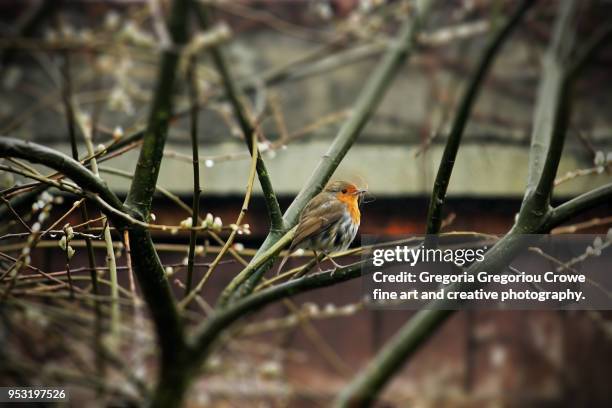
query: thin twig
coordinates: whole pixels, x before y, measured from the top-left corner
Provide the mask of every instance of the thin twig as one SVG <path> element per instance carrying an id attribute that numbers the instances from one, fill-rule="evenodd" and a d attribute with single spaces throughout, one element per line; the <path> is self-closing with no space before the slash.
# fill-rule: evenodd
<path id="1" fill-rule="evenodd" d="M 2 200 L 9 210 L 24 228 L 30 233 L 32 232 L 31 228 L 29 226 L 14 209 L 11 204 L 4 196 L 0 195 L 0 200 Z"/>
<path id="2" fill-rule="evenodd" d="M 179 308 L 185 308 L 202 289 L 208 279 L 212 274 L 214 270 L 231 246 L 238 230 L 237 229 L 232 231 L 230 235 L 217 256 L 216 256 L 208 270 L 204 276 L 193 291 L 187 295 L 185 297 L 179 304 Z M 254 179 L 255 179 L 258 154 L 255 141 L 253 139 L 252 148 L 252 159 L 247 183 L 247 187 L 240 212 L 237 218 L 235 225 L 240 225 L 248 209 L 253 189 Z M 251 137 L 255 139 L 255 133 Z"/>
<path id="3" fill-rule="evenodd" d="M 250 152 L 257 148 L 257 144 L 252 136 L 256 133 L 257 129 L 240 99 L 240 91 L 234 79 L 220 47 L 216 45 L 211 45 L 210 51 L 214 63 L 222 78 L 225 91 L 240 125 L 244 139 Z M 257 156 L 257 173 L 265 200 L 272 231 L 278 232 L 283 230 L 284 224 L 281 211 L 267 170 L 264 161 L 259 153 Z M 199 4 L 194 0 L 190 0 L 202 29 L 206 30 L 210 29 L 210 23 L 207 9 Z"/>
<path id="4" fill-rule="evenodd" d="M 191 115 L 190 130 L 192 150 L 193 180 L 192 222 L 192 226 L 196 224 L 199 217 L 199 206 L 201 190 L 200 188 L 198 140 L 198 99 L 199 95 L 196 71 L 197 65 L 197 61 L 195 56 L 191 56 L 189 60 L 187 74 L 189 85 L 189 97 L 191 105 Z M 193 278 L 194 261 L 197 236 L 197 231 L 192 229 L 190 233 L 188 259 L 186 284 L 185 285 L 185 294 L 188 295 L 191 290 Z"/>
<path id="5" fill-rule="evenodd" d="M 111 298 L 114 300 L 111 305 L 111 321 L 110 328 L 115 342 L 118 341 L 119 329 L 121 317 L 120 312 L 119 297 L 118 280 L 116 260 L 110 228 L 107 218 L 102 219 L 104 240 L 106 247 L 106 262 L 109 269 L 109 273 L 111 282 Z M 88 153 L 92 158 L 90 162 L 93 174 L 97 177 L 100 177 L 97 161 L 94 150 L 92 136 L 93 128 L 84 115 L 78 113 L 77 122 L 80 126 Z M 78 108 L 73 106 L 74 110 L 78 112 Z"/>
<path id="6" fill-rule="evenodd" d="M 570 225 L 555 228 L 551 230 L 551 235 L 562 234 L 572 234 L 578 231 L 595 227 L 606 226 L 612 224 L 612 216 L 601 218 L 597 217 L 593 218 L 587 221 L 577 223 Z"/>

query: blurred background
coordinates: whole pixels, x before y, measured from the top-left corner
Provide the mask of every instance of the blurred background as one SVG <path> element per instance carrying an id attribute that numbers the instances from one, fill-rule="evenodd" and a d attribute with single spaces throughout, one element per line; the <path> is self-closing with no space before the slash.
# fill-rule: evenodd
<path id="1" fill-rule="evenodd" d="M 303 186 L 353 107 L 356 97 L 399 27 L 413 12 L 413 0 L 211 1 L 217 24 L 211 32 L 198 34 L 188 46 L 205 50 L 207 41 L 220 41 L 254 117 L 261 118 L 261 136 L 258 142 L 283 210 Z M 0 134 L 34 141 L 70 153 L 63 102 L 68 71 L 76 113 L 94 122 L 96 144 L 127 137 L 145 126 L 161 44 L 155 14 L 167 14 L 167 1 L 1 0 L 0 5 Z M 456 313 L 406 367 L 385 392 L 385 406 L 459 407 L 464 406 L 605 407 L 612 403 L 609 374 L 612 357 L 612 326 L 608 312 L 472 311 Z M 408 233 L 422 233 L 433 182 L 459 97 L 493 29 L 516 8 L 517 1 L 457 0 L 437 3 L 414 53 L 334 176 L 369 188 L 377 200 L 363 206 L 360 234 L 376 234 L 389 239 Z M 209 360 L 208 375 L 193 388 L 192 406 L 327 406 L 340 389 L 410 316 L 410 311 L 368 311 L 362 305 L 359 280 L 296 297 L 299 313 L 283 304 L 274 305 L 241 328 L 240 337 Z M 451 181 L 443 229 L 503 234 L 512 225 L 524 192 L 535 101 L 541 76 L 542 57 L 551 39 L 559 1 L 541 1 L 533 8 L 501 50 L 470 118 Z M 202 194 L 201 209 L 229 224 L 236 218 L 242 205 L 250 161 L 239 127 L 219 85 L 219 77 L 207 58 L 200 58 L 197 71 L 200 93 L 199 132 Z M 555 190 L 555 200 L 562 201 L 612 180 L 612 119 L 609 108 L 612 79 L 612 47 L 607 47 L 595 58 L 577 85 L 575 106 Z M 17 359 L 29 362 L 26 381 L 63 381 L 43 370 L 48 364 L 77 368 L 88 351 L 75 349 L 78 340 L 64 334 L 45 310 L 4 318 L 0 344 Z M 192 170 L 186 83 L 179 80 L 176 107 L 158 183 L 189 206 L 192 198 Z M 240 236 L 233 248 L 248 258 L 268 234 L 266 209 L 258 184 L 246 217 L 251 232 Z M 180 293 L 188 233 L 154 231 L 154 239 Z M 579 44 L 610 20 L 612 2 L 591 0 L 578 3 L 575 41 Z M 125 196 L 138 154 L 138 145 L 100 165 L 101 174 L 113 190 Z M 66 266 L 56 242 L 51 239 L 33 253 L 32 264 L 45 271 L 60 271 Z M 162 194 L 157 196 L 153 210 L 158 224 L 177 225 L 190 215 Z M 242 265 L 229 262 L 222 265 L 204 291 L 204 299 L 214 298 Z M 612 203 L 575 220 L 588 222 L 582 233 L 607 231 Z M 0 171 L 2 190 L 26 181 Z M 0 385 L 15 383 L 15 368 L 5 363 Z M 206 249 L 218 244 L 202 237 L 199 263 L 212 260 Z M 72 198 L 54 204 L 53 213 L 62 214 L 72 205 Z M 17 250 L 19 244 L 3 238 L 0 247 L 5 254 Z M 136 375 L 147 379 L 151 364 L 144 359 Z M 74 268 L 85 263 L 85 251 L 77 249 Z M 91 396 L 91 386 L 81 385 L 80 398 Z M 125 252 L 118 246 L 118 264 L 125 265 Z M 128 345 L 123 349 L 129 365 L 134 352 Z M 154 347 L 147 329 L 142 341 Z M 104 250 L 95 253 L 103 263 Z M 69 219 L 78 225 L 78 213 Z M 128 287 L 127 275 L 119 278 Z"/>

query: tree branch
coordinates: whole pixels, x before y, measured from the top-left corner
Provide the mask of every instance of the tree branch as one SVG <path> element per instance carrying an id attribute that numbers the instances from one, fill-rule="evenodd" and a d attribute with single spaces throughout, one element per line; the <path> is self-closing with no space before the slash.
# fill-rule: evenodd
<path id="1" fill-rule="evenodd" d="M 176 72 L 180 57 L 180 47 L 187 42 L 187 20 L 188 0 L 174 0 L 172 4 L 171 13 L 168 22 L 168 28 L 172 38 L 173 44 L 162 52 L 152 107 L 150 112 L 146 129 L 143 136 L 143 142 L 134 174 L 134 179 L 131 185 L 125 204 L 129 208 L 139 215 L 142 220 L 147 220 L 158 175 L 168 130 L 168 124 L 172 115 L 173 95 L 176 79 Z"/>
<path id="2" fill-rule="evenodd" d="M 285 282 L 249 295 L 223 309 L 216 312 L 203 324 L 194 337 L 194 358 L 200 361 L 206 358 L 219 334 L 230 325 L 239 319 L 252 313 L 277 300 L 315 289 L 334 285 L 338 283 L 359 277 L 361 273 L 362 261 L 336 270 L 323 272 Z"/>
<path id="3" fill-rule="evenodd" d="M 332 175 L 378 106 L 403 64 L 415 47 L 417 35 L 423 26 L 432 5 L 432 0 L 417 1 L 413 17 L 403 24 L 396 39 L 390 42 L 383 58 L 364 86 L 357 98 L 355 105 L 349 118 L 342 126 L 329 149 L 318 164 L 309 180 L 287 210 L 284 216 L 287 227 L 292 227 L 297 221 L 302 209 L 314 196 L 320 192 Z"/>
<path id="4" fill-rule="evenodd" d="M 231 296 L 239 289 L 241 285 L 245 283 L 249 277 L 261 270 L 267 270 L 266 267 L 282 249 L 290 243 L 294 236 L 297 229 L 297 227 L 295 227 L 282 236 L 272 245 L 260 254 L 256 254 L 246 267 L 228 284 L 221 294 L 218 304 L 220 306 L 224 306 Z M 241 292 L 240 295 L 248 294 L 250 291 L 247 293 Z"/>
<path id="5" fill-rule="evenodd" d="M 549 174 L 542 178 L 550 151 L 550 147 L 557 148 L 562 141 L 551 139 L 564 137 L 564 127 L 560 130 L 563 120 L 559 115 L 570 108 L 564 104 L 567 96 L 568 80 L 566 69 L 574 38 L 574 30 L 569 29 L 570 24 L 577 2 L 573 1 L 559 3 L 559 13 L 551 42 L 547 51 L 543 58 L 541 79 L 537 97 L 530 148 L 528 177 L 526 189 L 520 215 L 533 218 L 533 222 L 538 223 L 537 218 L 543 216 L 548 209 L 551 188 L 547 185 Z M 548 166 L 549 170 L 556 172 L 556 166 Z"/>
<path id="6" fill-rule="evenodd" d="M 514 13 L 497 33 L 493 37 L 486 47 L 477 66 L 477 70 L 471 78 L 457 110 L 440 163 L 428 209 L 426 234 L 435 234 L 439 232 L 442 220 L 441 215 L 445 200 L 447 191 L 457 154 L 467 122 L 485 78 L 501 47 L 525 14 L 534 3 L 534 0 L 523 0 Z"/>
<path id="7" fill-rule="evenodd" d="M 558 206 L 551 211 L 544 229 L 548 231 L 570 219 L 582 212 L 603 204 L 612 203 L 612 184 L 608 184 L 578 196 Z"/>
<path id="8" fill-rule="evenodd" d="M 161 350 L 161 365 L 159 369 L 159 382 L 154 400 L 159 401 L 163 400 L 170 391 L 162 384 L 169 382 L 167 386 L 177 387 L 177 394 L 171 393 L 175 398 L 181 395 L 180 390 L 186 387 L 187 378 L 183 378 L 179 382 L 175 383 L 178 379 L 175 369 L 179 369 L 185 349 L 185 342 L 183 325 L 176 308 L 173 295 L 166 279 L 165 272 L 154 246 L 149 232 L 141 228 L 131 228 L 129 234 L 131 252 L 134 269 L 144 298 L 147 302 L 153 320 L 158 342 Z M 168 381 L 171 376 L 172 381 Z"/>
<path id="9" fill-rule="evenodd" d="M 253 140 L 252 136 L 256 131 L 255 127 L 240 99 L 240 91 L 235 81 L 221 49 L 219 45 L 210 45 L 210 51 L 214 63 L 222 79 L 225 91 L 240 125 L 249 152 L 253 152 Z M 272 185 L 269 174 L 262 157 L 258 151 L 256 167 L 259 180 L 265 200 L 271 227 L 271 231 L 275 233 L 283 230 L 284 226 L 281 210 Z M 196 0 L 191 1 L 200 25 L 203 30 L 209 30 L 211 27 L 207 9 L 199 4 Z"/>
<path id="10" fill-rule="evenodd" d="M 118 210 L 123 211 L 123 204 L 101 179 L 96 176 L 79 162 L 60 152 L 42 145 L 36 143 L 9 137 L 0 137 L 0 157 L 12 157 L 24 159 L 30 162 L 40 164 L 46 166 L 67 176 L 83 189 L 99 195 L 105 201 Z"/>

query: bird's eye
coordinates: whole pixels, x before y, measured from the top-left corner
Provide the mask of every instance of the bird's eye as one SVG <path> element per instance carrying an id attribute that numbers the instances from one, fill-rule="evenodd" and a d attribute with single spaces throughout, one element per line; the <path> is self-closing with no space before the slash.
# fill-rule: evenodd
<path id="1" fill-rule="evenodd" d="M 348 193 L 347 192 L 347 189 L 343 189 L 341 192 L 344 194 Z"/>

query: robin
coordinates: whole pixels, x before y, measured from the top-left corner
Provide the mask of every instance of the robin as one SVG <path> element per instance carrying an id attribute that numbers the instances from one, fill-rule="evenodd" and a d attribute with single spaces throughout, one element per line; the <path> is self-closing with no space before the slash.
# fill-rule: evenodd
<path id="1" fill-rule="evenodd" d="M 312 250 L 318 263 L 318 251 L 322 252 L 336 267 L 341 267 L 329 255 L 333 252 L 346 250 L 355 238 L 360 224 L 360 211 L 359 206 L 366 191 L 349 182 L 343 181 L 333 181 L 327 185 L 323 191 L 310 200 L 301 214 L 296 232 L 287 254 L 283 259 L 278 269 L 279 273 L 293 250 L 299 248 Z"/>

